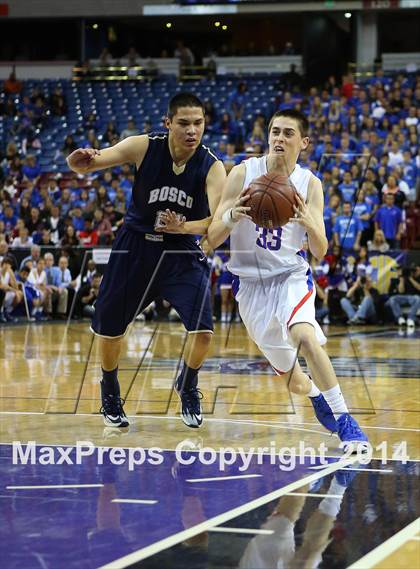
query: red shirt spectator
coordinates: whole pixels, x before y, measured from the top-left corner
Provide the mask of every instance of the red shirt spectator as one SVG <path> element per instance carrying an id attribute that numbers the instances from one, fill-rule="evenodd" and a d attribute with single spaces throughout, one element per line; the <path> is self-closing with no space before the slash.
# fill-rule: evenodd
<path id="1" fill-rule="evenodd" d="M 98 235 L 97 231 L 93 227 L 93 220 L 89 218 L 85 220 L 85 229 L 79 232 L 79 237 L 81 245 L 86 247 L 95 246 L 98 244 Z"/>
<path id="2" fill-rule="evenodd" d="M 4 92 L 7 94 L 17 94 L 21 92 L 22 88 L 22 83 L 16 79 L 16 75 L 13 71 L 9 76 L 9 77 L 4 83 Z"/>

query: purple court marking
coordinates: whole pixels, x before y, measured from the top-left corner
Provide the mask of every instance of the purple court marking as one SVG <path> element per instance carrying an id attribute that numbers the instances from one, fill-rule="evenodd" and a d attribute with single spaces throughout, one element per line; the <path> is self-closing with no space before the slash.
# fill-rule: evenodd
<path id="1" fill-rule="evenodd" d="M 174 451 L 162 451 L 163 462 L 159 465 L 144 464 L 129 471 L 128 464 L 117 466 L 105 460 L 103 465 L 98 465 L 96 455 L 85 457 L 80 465 L 12 464 L 12 445 L 0 446 L 0 498 L 1 502 L 0 525 L 0 552 L 3 566 L 10 568 L 41 569 L 63 567 L 67 569 L 95 569 L 136 551 L 150 546 L 288 485 L 314 473 L 308 461 L 289 472 L 281 471 L 278 466 L 269 464 L 269 456 L 265 456 L 263 464 L 258 465 L 256 458 L 245 472 L 239 471 L 242 460 L 220 472 L 218 463 L 206 466 L 198 462 L 189 466 L 178 464 Z M 6 486 L 33 486 L 48 485 L 83 484 L 103 484 L 102 488 L 70 488 L 7 490 Z M 259 474 L 263 476 L 205 483 L 187 483 L 187 479 L 227 476 L 237 476 L 242 474 Z M 115 499 L 158 500 L 155 504 L 118 503 Z M 184 457 L 197 457 L 196 453 L 184 453 Z M 75 450 L 68 457 L 76 463 Z"/>

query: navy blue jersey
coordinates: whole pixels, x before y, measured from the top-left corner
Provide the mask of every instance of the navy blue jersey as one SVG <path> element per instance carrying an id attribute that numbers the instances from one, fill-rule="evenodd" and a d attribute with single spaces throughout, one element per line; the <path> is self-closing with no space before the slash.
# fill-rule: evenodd
<path id="1" fill-rule="evenodd" d="M 176 175 L 173 169 L 173 161 L 169 148 L 167 134 L 150 134 L 148 148 L 140 168 L 136 170 L 131 199 L 125 220 L 128 228 L 147 233 L 154 233 L 154 226 L 158 212 L 168 209 L 184 216 L 189 221 L 202 219 L 210 215 L 206 189 L 206 180 L 209 170 L 217 158 L 211 151 L 201 144 L 196 150 L 192 157 L 188 160 L 182 173 Z M 187 244 L 194 241 L 193 235 L 165 234 L 165 240 Z"/>

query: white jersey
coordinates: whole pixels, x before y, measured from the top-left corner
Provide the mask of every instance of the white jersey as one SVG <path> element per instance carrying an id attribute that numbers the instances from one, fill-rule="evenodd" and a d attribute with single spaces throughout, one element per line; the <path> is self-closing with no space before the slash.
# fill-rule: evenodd
<path id="1" fill-rule="evenodd" d="M 228 267 L 231 272 L 240 277 L 265 278 L 288 272 L 300 267 L 308 266 L 301 252 L 302 244 L 306 235 L 304 227 L 298 223 L 288 223 L 282 227 L 273 230 L 260 227 L 248 219 L 241 219 L 232 230 L 230 240 L 231 257 Z M 253 180 L 267 173 L 267 155 L 259 158 L 250 158 L 244 161 L 246 172 L 243 188 L 247 188 Z M 295 168 L 289 178 L 306 202 L 309 182 L 311 177 L 310 170 L 303 168 L 296 164 Z"/>

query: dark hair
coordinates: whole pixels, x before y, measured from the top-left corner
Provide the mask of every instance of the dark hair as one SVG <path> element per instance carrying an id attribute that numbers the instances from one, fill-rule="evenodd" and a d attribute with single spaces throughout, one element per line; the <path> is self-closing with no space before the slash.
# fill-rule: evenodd
<path id="1" fill-rule="evenodd" d="M 268 128 L 268 132 L 270 133 L 274 120 L 279 117 L 285 117 L 293 119 L 297 122 L 299 127 L 300 133 L 303 138 L 308 136 L 309 126 L 309 122 L 306 116 L 302 112 L 295 109 L 283 109 L 285 110 L 278 111 L 271 117 Z"/>
<path id="2" fill-rule="evenodd" d="M 30 272 L 30 270 L 28 266 L 26 265 L 24 265 L 20 270 L 20 272 L 24 272 L 29 274 Z"/>
<path id="3" fill-rule="evenodd" d="M 169 102 L 168 107 L 167 115 L 171 120 L 177 112 L 179 108 L 184 107 L 194 107 L 201 108 L 204 115 L 205 113 L 204 105 L 198 97 L 193 94 L 189 92 L 181 92 L 172 97 Z"/>

